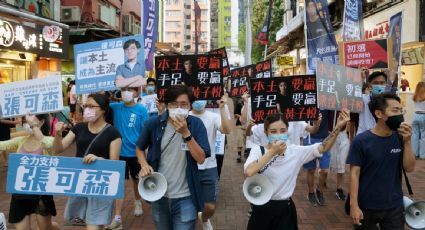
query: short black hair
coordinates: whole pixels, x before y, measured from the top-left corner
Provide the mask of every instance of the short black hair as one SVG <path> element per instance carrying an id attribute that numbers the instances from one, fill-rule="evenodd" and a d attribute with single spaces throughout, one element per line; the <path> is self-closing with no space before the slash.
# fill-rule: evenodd
<path id="1" fill-rule="evenodd" d="M 151 82 L 152 82 L 156 84 L 156 80 L 153 78 L 147 78 L 146 83 L 147 81 L 147 84 Z"/>
<path id="2" fill-rule="evenodd" d="M 100 109 L 104 111 L 104 118 L 107 123 L 113 124 L 113 114 L 112 110 L 109 105 L 110 103 L 109 97 L 105 94 L 95 93 L 89 95 L 88 98 L 92 98 L 100 107 Z"/>
<path id="3" fill-rule="evenodd" d="M 373 96 L 371 100 L 368 105 L 370 111 L 375 119 L 376 122 L 378 119 L 375 114 L 375 112 L 376 110 L 385 111 L 385 110 L 388 106 L 387 100 L 395 100 L 399 102 L 400 104 L 401 100 L 396 94 L 388 92 L 386 93 L 384 93 Z"/>
<path id="4" fill-rule="evenodd" d="M 368 76 L 368 80 L 367 81 L 368 83 L 372 82 L 375 78 L 382 76 L 386 79 L 384 80 L 387 81 L 387 77 L 386 73 L 379 71 L 375 72 L 374 72 Z"/>
<path id="5" fill-rule="evenodd" d="M 41 131 L 44 136 L 50 136 L 50 122 L 49 115 L 47 114 L 38 114 L 34 116 L 40 121 L 44 120 L 44 122 L 42 126 L 40 128 Z"/>
<path id="6" fill-rule="evenodd" d="M 136 40 L 134 39 L 131 39 L 127 40 L 124 44 L 123 49 L 127 49 L 131 44 L 135 44 L 135 46 L 139 49 L 141 48 L 141 44 Z"/>
<path id="7" fill-rule="evenodd" d="M 277 113 L 267 116 L 265 120 L 264 121 L 264 131 L 268 130 L 270 125 L 275 122 L 280 121 L 281 121 L 285 124 L 287 129 L 288 129 L 289 125 L 287 120 L 284 118 L 283 114 L 279 113 Z"/>
<path id="8" fill-rule="evenodd" d="M 193 103 L 194 99 L 194 97 L 192 91 L 188 86 L 184 85 L 173 85 L 168 88 L 164 96 L 164 103 L 167 104 L 175 101 L 180 95 L 184 95 L 185 93 L 188 97 L 191 105 Z"/>

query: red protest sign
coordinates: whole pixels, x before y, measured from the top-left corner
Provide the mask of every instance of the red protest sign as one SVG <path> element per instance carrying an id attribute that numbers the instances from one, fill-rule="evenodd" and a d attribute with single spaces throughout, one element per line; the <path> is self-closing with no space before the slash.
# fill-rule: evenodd
<path id="1" fill-rule="evenodd" d="M 363 67 L 370 69 L 387 68 L 392 68 L 394 64 L 390 61 L 392 56 L 391 45 L 391 40 L 387 39 L 379 39 L 377 40 L 370 40 L 356 41 L 346 42 L 342 43 L 342 47 L 343 57 L 341 60 L 341 64 L 348 67 L 352 67 L 356 68 Z"/>

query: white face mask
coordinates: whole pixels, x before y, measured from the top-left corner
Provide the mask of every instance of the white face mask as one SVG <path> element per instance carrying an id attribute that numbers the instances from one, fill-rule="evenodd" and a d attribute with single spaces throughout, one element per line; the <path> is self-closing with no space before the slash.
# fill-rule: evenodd
<path id="1" fill-rule="evenodd" d="M 129 91 L 123 91 L 121 92 L 122 98 L 123 101 L 128 103 L 129 102 L 133 101 L 134 100 L 133 97 L 133 92 Z"/>
<path id="2" fill-rule="evenodd" d="M 182 119 L 186 119 L 188 117 L 189 111 L 188 109 L 176 108 L 172 109 L 168 109 L 169 113 L 169 116 L 173 119 L 178 119 L 176 118 Z"/>

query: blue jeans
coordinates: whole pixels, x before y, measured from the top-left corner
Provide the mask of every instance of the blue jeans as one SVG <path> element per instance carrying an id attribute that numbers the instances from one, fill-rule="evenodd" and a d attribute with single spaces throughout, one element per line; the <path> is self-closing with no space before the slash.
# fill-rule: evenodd
<path id="1" fill-rule="evenodd" d="M 416 156 L 422 159 L 425 159 L 425 114 L 416 114 L 415 113 L 414 118 L 412 125 L 413 132 L 412 139 L 412 147 L 414 152 Z"/>
<path id="2" fill-rule="evenodd" d="M 157 201 L 151 203 L 152 211 L 152 217 L 157 230 L 194 230 L 195 228 L 197 214 L 196 209 L 190 197 L 171 199 L 164 197 Z"/>

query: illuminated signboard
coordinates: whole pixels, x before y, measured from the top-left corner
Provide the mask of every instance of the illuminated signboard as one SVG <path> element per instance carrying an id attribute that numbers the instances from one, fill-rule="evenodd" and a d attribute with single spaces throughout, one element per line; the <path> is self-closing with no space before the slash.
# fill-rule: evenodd
<path id="1" fill-rule="evenodd" d="M 40 55 L 42 57 L 47 57 L 64 59 L 68 59 L 69 45 L 69 33 L 68 29 L 61 28 L 57 26 L 46 26 L 36 25 L 35 28 L 20 24 L 0 19 L 0 49 L 4 49 L 32 53 Z"/>

